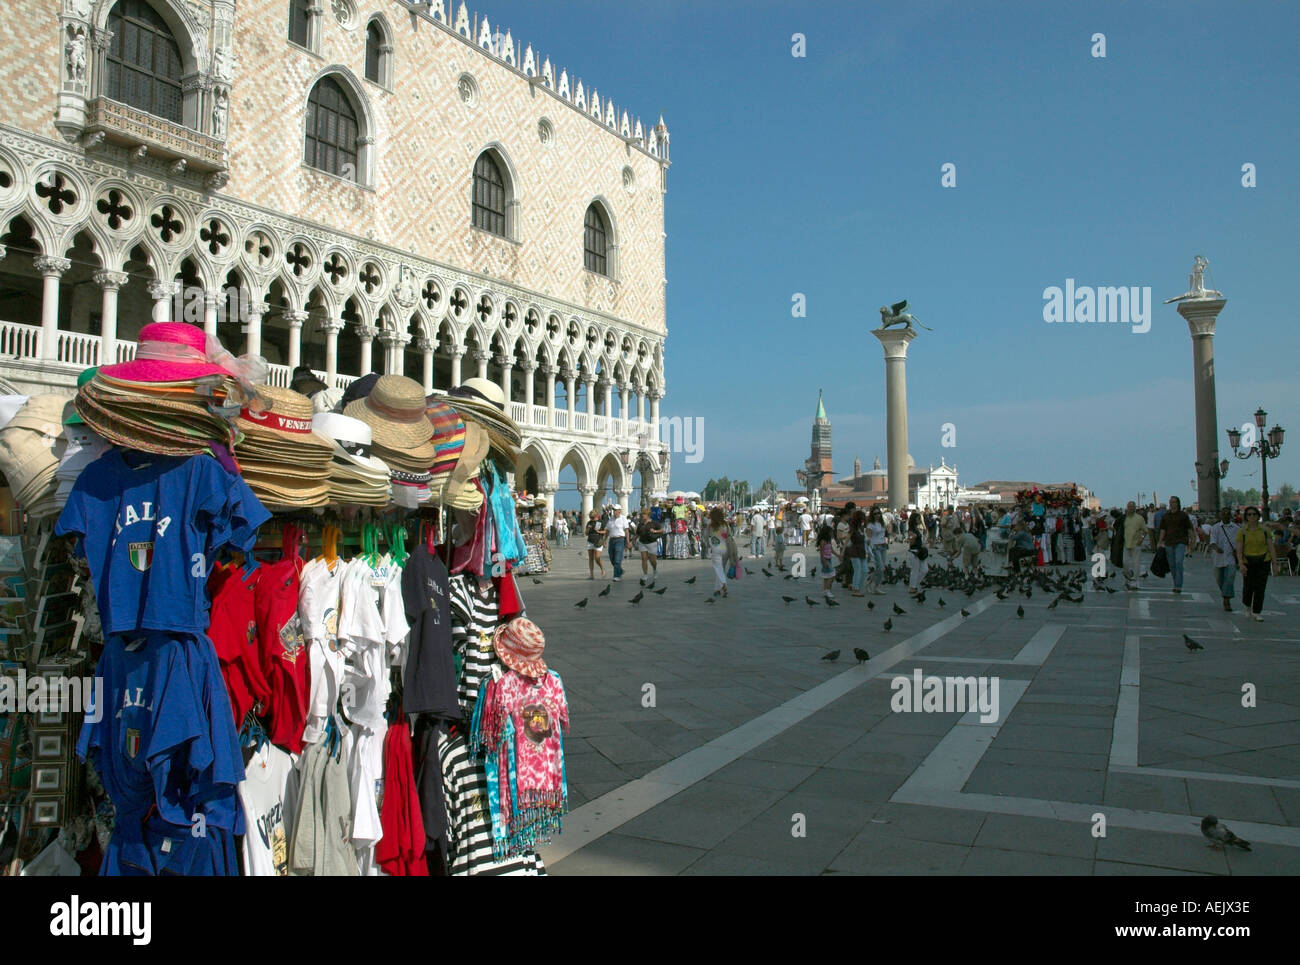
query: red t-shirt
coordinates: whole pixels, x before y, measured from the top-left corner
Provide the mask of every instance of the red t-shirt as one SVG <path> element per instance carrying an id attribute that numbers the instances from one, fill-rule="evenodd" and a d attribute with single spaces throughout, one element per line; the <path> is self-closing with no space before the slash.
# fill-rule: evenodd
<path id="1" fill-rule="evenodd" d="M 301 752 L 303 745 L 302 737 L 309 708 L 310 690 L 310 661 L 303 628 L 298 613 L 299 577 L 302 561 L 295 555 L 276 563 L 265 565 L 255 593 L 255 613 L 262 668 L 270 685 L 269 715 L 271 719 L 267 734 L 272 742 L 295 754 Z"/>
<path id="2" fill-rule="evenodd" d="M 212 601 L 209 635 L 219 659 L 230 700 L 236 728 L 240 727 L 247 713 L 259 703 L 265 708 L 270 700 L 271 690 L 262 668 L 254 610 L 255 591 L 262 573 L 261 567 L 246 575 L 240 567 L 216 565 L 208 580 L 208 591 Z"/>

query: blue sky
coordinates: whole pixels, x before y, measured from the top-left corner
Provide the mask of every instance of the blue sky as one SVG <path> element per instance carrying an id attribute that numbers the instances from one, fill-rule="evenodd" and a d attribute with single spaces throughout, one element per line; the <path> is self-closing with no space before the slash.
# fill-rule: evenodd
<path id="1" fill-rule="evenodd" d="M 910 449 L 918 464 L 956 463 L 966 485 L 988 478 L 1078 479 L 1111 504 L 1143 492 L 1190 497 L 1195 462 L 1191 343 L 1185 323 L 1163 299 L 1183 293 L 1195 253 L 1210 257 L 1209 282 L 1228 296 L 1215 338 L 1220 439 L 1261 405 L 1296 434 L 1270 468 L 1270 486 L 1300 482 L 1296 315 L 1300 221 L 1297 35 L 1300 5 L 1292 3 L 748 3 L 483 2 L 476 9 L 648 122 L 662 110 L 673 137 L 666 212 L 668 297 L 667 390 L 662 414 L 704 419 L 704 461 L 691 465 L 674 456 L 673 487 L 700 488 L 711 475 L 796 485 L 820 386 L 833 426 L 836 470 L 884 455 L 884 361 L 871 330 L 880 305 L 905 298 L 933 332 L 921 331 L 908 354 Z M 1043 321 L 1044 290 L 1071 278 L 1079 285 L 1151 287 L 1151 330 L 1138 335 L 1127 325 L 1050 325 Z M 1259 485 L 1258 460 L 1234 464 L 1225 485 Z M 807 319 L 790 317 L 795 292 L 807 296 Z M 956 426 L 957 447 L 941 448 L 941 425 Z M 956 188 L 940 186 L 944 163 L 956 164 Z M 806 36 L 806 58 L 791 56 L 793 33 Z M 1241 186 L 1245 163 L 1256 165 L 1257 187 Z M 1105 34 L 1106 58 L 1090 55 L 1096 32 Z"/>

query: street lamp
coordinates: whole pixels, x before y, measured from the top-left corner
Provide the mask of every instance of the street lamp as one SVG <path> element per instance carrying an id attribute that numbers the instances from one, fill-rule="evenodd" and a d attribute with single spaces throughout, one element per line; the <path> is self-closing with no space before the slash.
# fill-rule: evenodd
<path id="1" fill-rule="evenodd" d="M 1236 458 L 1247 459 L 1258 454 L 1261 460 L 1262 474 L 1262 513 L 1264 521 L 1269 520 L 1267 478 L 1267 460 L 1277 458 L 1284 440 L 1285 430 L 1277 424 L 1264 436 L 1264 430 L 1267 420 L 1267 413 L 1261 407 L 1254 414 L 1255 423 L 1258 430 L 1259 441 L 1243 451 L 1240 446 L 1242 433 L 1237 429 L 1228 429 L 1227 433 Z M 1226 459 L 1220 465 L 1226 475 Z"/>
<path id="2" fill-rule="evenodd" d="M 1226 477 L 1230 464 L 1227 459 L 1223 459 L 1218 462 L 1217 466 L 1212 463 L 1208 469 L 1203 468 L 1203 464 L 1199 460 L 1195 462 L 1197 482 L 1193 483 L 1193 489 L 1198 492 L 1198 506 L 1203 510 L 1210 508 L 1217 512 L 1220 506 L 1208 507 L 1200 506 L 1199 501 L 1199 480 L 1221 480 Z M 1214 490 L 1217 499 L 1219 491 L 1216 485 Z M 1218 455 L 1217 451 L 1214 455 Z"/>

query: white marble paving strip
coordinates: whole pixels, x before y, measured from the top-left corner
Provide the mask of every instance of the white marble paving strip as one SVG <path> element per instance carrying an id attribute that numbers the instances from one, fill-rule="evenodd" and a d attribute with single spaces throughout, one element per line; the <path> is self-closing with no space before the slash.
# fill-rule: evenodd
<path id="1" fill-rule="evenodd" d="M 1066 630 L 1066 625 L 1048 623 L 1040 628 L 1020 651 L 1012 662 L 1016 664 L 1040 666 L 1044 663 L 1051 652 Z"/>
<path id="2" fill-rule="evenodd" d="M 1140 634 L 1126 634 L 1120 682 L 1120 692 L 1113 725 L 1112 742 L 1109 760 L 1109 767 L 1126 766 L 1136 767 L 1138 762 L 1139 703 L 1140 685 Z"/>
<path id="3" fill-rule="evenodd" d="M 1107 769 L 1112 772 L 1127 773 L 1143 776 L 1153 776 L 1226 783 L 1231 783 L 1300 789 L 1300 781 L 1296 780 L 1214 772 L 1194 771 L 1142 766 L 1123 765 L 1117 766 L 1113 764 Z"/>
<path id="4" fill-rule="evenodd" d="M 931 644 L 962 623 L 964 618 L 957 614 L 923 630 L 860 665 L 848 669 L 825 682 L 705 744 L 574 810 L 565 818 L 563 835 L 540 850 L 546 863 L 556 863 L 726 766 L 872 679 L 876 678 Z M 972 618 L 993 604 L 992 596 L 967 604 Z M 995 729 L 992 724 L 979 726 Z"/>

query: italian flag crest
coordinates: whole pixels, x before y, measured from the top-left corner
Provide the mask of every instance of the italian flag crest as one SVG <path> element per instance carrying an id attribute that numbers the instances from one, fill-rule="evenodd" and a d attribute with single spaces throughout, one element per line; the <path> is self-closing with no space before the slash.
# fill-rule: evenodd
<path id="1" fill-rule="evenodd" d="M 128 548 L 130 562 L 135 569 L 142 572 L 147 571 L 151 566 L 155 544 L 151 541 L 130 542 Z"/>

